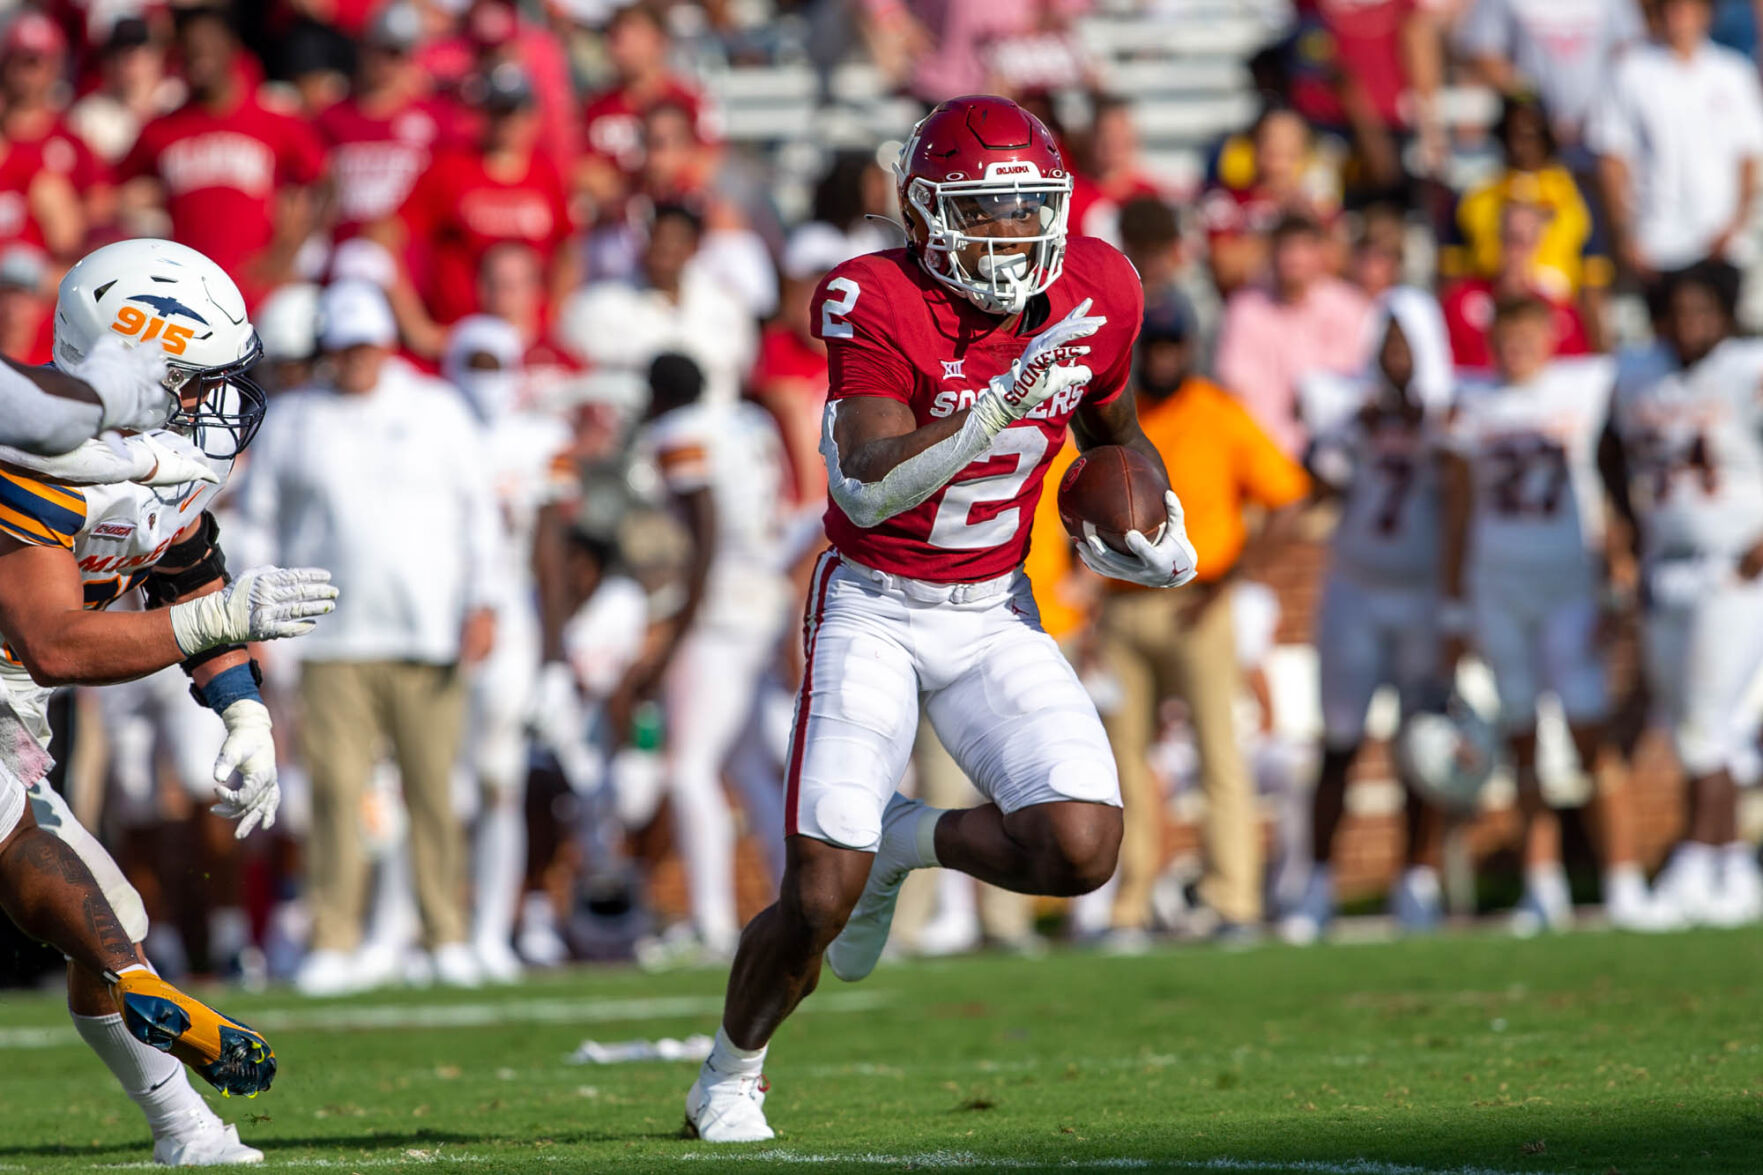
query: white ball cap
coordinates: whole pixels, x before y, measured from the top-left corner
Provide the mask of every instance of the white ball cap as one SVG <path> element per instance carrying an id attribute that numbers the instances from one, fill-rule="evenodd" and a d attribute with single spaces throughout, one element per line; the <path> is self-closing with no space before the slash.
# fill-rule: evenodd
<path id="1" fill-rule="evenodd" d="M 317 349 L 321 290 L 316 284 L 301 282 L 281 286 L 263 300 L 255 312 L 255 322 L 266 359 L 272 361 L 299 361 L 311 358 Z"/>
<path id="2" fill-rule="evenodd" d="M 862 252 L 846 234 L 829 224 L 821 222 L 810 222 L 800 226 L 791 233 L 782 252 L 781 268 L 785 276 L 796 281 L 815 279 Z"/>
<path id="3" fill-rule="evenodd" d="M 337 351 L 360 345 L 395 346 L 399 337 L 397 325 L 384 294 L 377 286 L 365 282 L 350 281 L 336 283 L 326 288 L 320 300 L 321 328 L 319 342 L 325 351 Z"/>

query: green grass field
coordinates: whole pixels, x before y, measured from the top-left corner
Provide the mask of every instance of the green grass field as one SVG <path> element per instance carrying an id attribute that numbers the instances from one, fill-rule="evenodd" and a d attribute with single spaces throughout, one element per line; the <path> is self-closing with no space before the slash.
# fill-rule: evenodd
<path id="1" fill-rule="evenodd" d="M 775 1143 L 720 1149 L 680 1138 L 683 1096 L 696 1065 L 654 1062 L 598 1067 L 563 1063 L 578 1042 L 712 1031 L 720 1001 L 721 972 L 587 971 L 487 993 L 384 993 L 345 1002 L 300 1002 L 284 994 L 229 998 L 222 1006 L 270 1034 L 283 1065 L 276 1089 L 255 1101 L 217 1102 L 277 1169 L 372 1170 L 463 1165 L 493 1172 L 867 1170 L 931 1169 L 1244 1171 L 1414 1175 L 1508 1172 L 1763 1172 L 1763 934 L 1735 931 L 1653 939 L 1594 933 L 1520 943 L 1489 934 L 1377 945 L 1173 951 L 1130 959 L 1059 953 L 1036 962 L 992 957 L 888 967 L 854 988 L 831 979 L 777 1038 L 768 1067 Z M 54 998 L 15 994 L 0 1004 L 0 1170 L 85 1171 L 147 1165 L 142 1121 L 74 1037 Z"/>

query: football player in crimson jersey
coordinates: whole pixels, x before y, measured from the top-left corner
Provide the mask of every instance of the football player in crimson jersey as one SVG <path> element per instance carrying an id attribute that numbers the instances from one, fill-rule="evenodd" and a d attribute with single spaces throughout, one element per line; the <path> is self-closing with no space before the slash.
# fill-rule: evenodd
<path id="1" fill-rule="evenodd" d="M 1070 425 L 1080 448 L 1125 443 L 1162 465 L 1140 430 L 1126 381 L 1143 299 L 1138 275 L 1116 250 L 1094 238 L 1066 238 L 1071 179 L 1046 128 L 1010 100 L 969 96 L 942 103 L 916 127 L 897 168 L 909 246 L 858 258 L 832 270 L 814 297 L 814 333 L 828 344 L 830 387 L 822 451 L 829 473 L 828 550 L 816 566 L 805 624 L 805 668 L 788 762 L 786 801 L 787 864 L 779 899 L 744 930 L 715 1046 L 687 1098 L 687 1123 L 706 1141 L 753 1141 L 773 1137 L 762 1110 L 765 1045 L 779 1024 L 816 985 L 823 953 L 843 980 L 864 978 L 881 955 L 901 882 L 909 869 L 942 865 L 1019 892 L 1072 896 L 1098 887 L 1113 873 L 1123 825 L 1113 756 L 1092 703 L 1052 640 L 1042 631 L 1022 564 L 1044 475 Z M 1097 543 L 1078 548 L 1092 570 L 1152 586 L 1177 587 L 1195 575 L 1178 501 L 1168 495 L 1168 520 L 1153 540 L 1134 531 L 1127 555 Z M 894 793 L 913 745 L 921 701 L 941 740 L 989 803 L 945 812 Z"/>

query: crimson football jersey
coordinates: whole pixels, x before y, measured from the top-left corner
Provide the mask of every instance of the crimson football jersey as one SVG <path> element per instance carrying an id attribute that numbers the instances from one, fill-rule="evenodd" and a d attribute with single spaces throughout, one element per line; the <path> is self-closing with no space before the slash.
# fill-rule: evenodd
<path id="1" fill-rule="evenodd" d="M 1107 316 L 1107 323 L 1079 344 L 1091 348 L 1083 361 L 1093 372 L 1093 380 L 1057 395 L 995 437 L 989 449 L 926 501 L 868 530 L 858 527 L 831 501 L 825 517 L 827 537 L 840 552 L 859 563 L 888 573 L 937 582 L 979 581 L 1006 574 L 1023 561 L 1047 469 L 1062 446 L 1071 416 L 1081 404 L 1105 404 L 1125 390 L 1144 308 L 1140 276 L 1118 251 L 1098 238 L 1072 237 L 1068 242 L 1062 275 L 1045 294 L 1031 301 L 1018 326 L 1011 328 L 930 277 L 905 248 L 860 256 L 830 271 L 812 302 L 814 335 L 828 344 L 830 400 L 881 395 L 909 405 L 920 427 L 971 406 L 985 385 L 1022 355 L 1033 334 L 1060 320 L 1086 298 L 1094 299 L 1089 314 Z"/>

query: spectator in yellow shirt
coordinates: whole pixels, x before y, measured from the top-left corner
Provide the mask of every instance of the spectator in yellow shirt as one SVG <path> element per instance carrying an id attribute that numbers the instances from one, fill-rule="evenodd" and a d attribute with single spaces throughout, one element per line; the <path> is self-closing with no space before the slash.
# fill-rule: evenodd
<path id="1" fill-rule="evenodd" d="M 1123 948 L 1142 938 L 1149 914 L 1151 889 L 1162 863 L 1163 804 L 1148 762 L 1160 699 L 1178 695 L 1189 706 L 1207 808 L 1203 833 L 1207 862 L 1200 892 L 1226 937 L 1252 933 L 1262 916 L 1262 850 L 1253 787 L 1236 740 L 1234 712 L 1242 683 L 1235 651 L 1229 584 L 1285 542 L 1310 487 L 1307 474 L 1266 435 L 1233 395 L 1192 371 L 1192 319 L 1185 307 L 1168 302 L 1149 304 L 1138 346 L 1137 385 L 1141 425 L 1164 459 L 1173 488 L 1186 507 L 1188 532 L 1198 554 L 1199 578 L 1186 592 L 1156 592 L 1108 581 L 1098 623 L 1104 659 L 1119 688 L 1119 702 L 1103 715 L 1118 765 L 1126 815 L 1112 932 Z M 1259 528 L 1251 531 L 1249 509 L 1267 512 Z"/>

